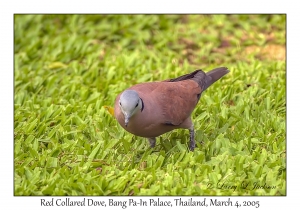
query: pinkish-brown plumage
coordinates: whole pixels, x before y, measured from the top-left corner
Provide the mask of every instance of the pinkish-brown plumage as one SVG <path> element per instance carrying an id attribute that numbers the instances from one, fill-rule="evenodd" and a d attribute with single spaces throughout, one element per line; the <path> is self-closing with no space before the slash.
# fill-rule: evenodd
<path id="1" fill-rule="evenodd" d="M 123 92 L 117 96 L 114 107 L 115 111 L 114 114 L 117 120 L 122 127 L 129 132 L 135 135 L 148 138 L 152 147 L 155 146 L 155 137 L 159 136 L 174 129 L 182 128 L 190 130 L 190 149 L 194 150 L 195 145 L 193 124 L 191 119 L 191 115 L 200 98 L 202 92 L 220 78 L 229 72 L 227 68 L 223 67 L 211 71 L 206 74 L 201 70 L 197 70 L 189 74 L 173 79 L 158 82 L 140 83 L 129 88 L 126 90 L 135 90 L 140 100 L 139 104 L 129 106 L 132 110 L 136 109 L 130 117 L 127 126 L 125 125 L 124 108 L 122 113 L 121 106 L 125 106 L 125 102 L 132 102 L 129 100 L 139 100 L 134 97 L 134 99 L 128 96 L 124 97 L 123 105 L 120 105 L 120 97 Z"/>

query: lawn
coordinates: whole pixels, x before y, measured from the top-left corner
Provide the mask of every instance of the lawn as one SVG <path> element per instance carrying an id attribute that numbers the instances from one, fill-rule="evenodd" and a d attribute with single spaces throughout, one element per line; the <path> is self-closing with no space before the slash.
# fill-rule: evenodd
<path id="1" fill-rule="evenodd" d="M 14 195 L 286 195 L 286 15 L 15 15 L 14 20 Z M 196 147 L 194 152 L 188 151 L 189 135 L 188 130 L 175 130 L 157 138 L 157 146 L 151 150 L 146 139 L 132 135 L 122 128 L 104 106 L 113 106 L 115 98 L 121 91 L 137 83 L 169 79 L 200 69 L 207 71 L 220 66 L 227 66 L 231 72 L 204 92 L 192 115 L 196 133 Z"/>

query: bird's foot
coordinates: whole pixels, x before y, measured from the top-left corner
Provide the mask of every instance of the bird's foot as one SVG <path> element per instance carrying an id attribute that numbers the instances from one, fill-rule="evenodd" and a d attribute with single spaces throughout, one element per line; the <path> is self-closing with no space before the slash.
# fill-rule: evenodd
<path id="1" fill-rule="evenodd" d="M 151 148 L 154 148 L 156 144 L 156 138 L 154 137 L 152 138 L 148 138 L 149 143 Z"/>
<path id="2" fill-rule="evenodd" d="M 189 147 L 190 151 L 194 151 L 195 145 L 195 134 L 194 129 L 192 126 L 189 130 L 190 134 L 190 142 Z"/>

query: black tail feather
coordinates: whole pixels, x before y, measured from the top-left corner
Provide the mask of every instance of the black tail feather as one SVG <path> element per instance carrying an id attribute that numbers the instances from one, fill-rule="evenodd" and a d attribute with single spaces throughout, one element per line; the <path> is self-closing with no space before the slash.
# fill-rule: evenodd
<path id="1" fill-rule="evenodd" d="M 195 70 L 194 72 L 187 74 L 181 76 L 176 78 L 167 80 L 169 82 L 174 82 L 186 80 L 191 79 L 193 79 L 198 72 L 203 70 Z"/>

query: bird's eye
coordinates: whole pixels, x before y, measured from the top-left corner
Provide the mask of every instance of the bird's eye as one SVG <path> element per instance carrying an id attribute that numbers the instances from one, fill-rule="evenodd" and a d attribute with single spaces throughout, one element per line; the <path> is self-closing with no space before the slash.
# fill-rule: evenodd
<path id="1" fill-rule="evenodd" d="M 122 106 L 121 102 L 119 102 L 119 105 Z"/>
<path id="2" fill-rule="evenodd" d="M 138 103 L 137 103 L 135 107 L 139 106 L 138 105 Z"/>

